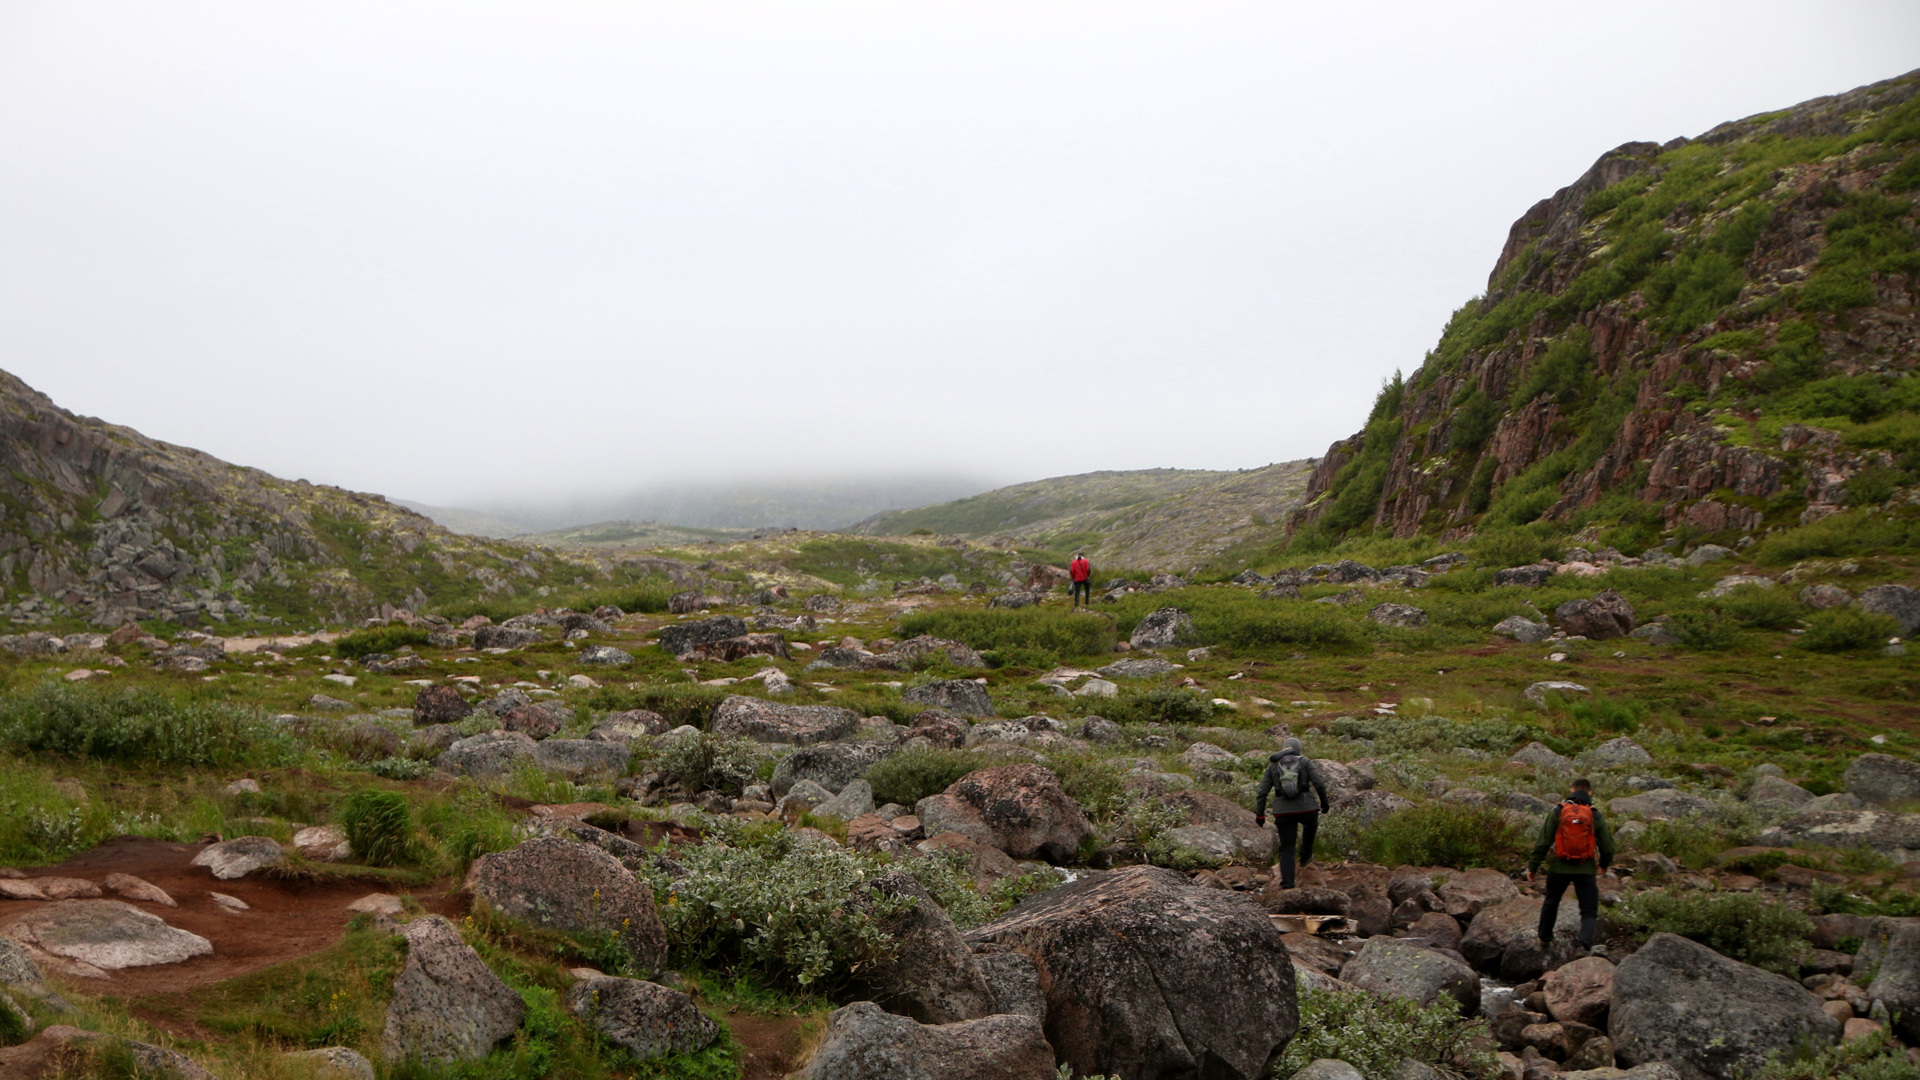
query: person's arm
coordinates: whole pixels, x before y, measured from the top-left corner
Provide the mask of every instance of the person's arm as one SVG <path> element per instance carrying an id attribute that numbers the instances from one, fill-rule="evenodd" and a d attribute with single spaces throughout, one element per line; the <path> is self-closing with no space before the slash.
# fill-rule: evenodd
<path id="1" fill-rule="evenodd" d="M 1528 870 L 1529 874 L 1536 872 L 1546 859 L 1553 845 L 1559 822 L 1560 808 L 1557 804 L 1546 814 L 1537 843 L 1529 859 Z"/>
<path id="2" fill-rule="evenodd" d="M 1320 771 L 1311 759 L 1305 759 L 1309 770 L 1309 780 L 1312 787 L 1317 793 L 1320 806 L 1320 812 L 1324 814 L 1329 812 L 1330 802 L 1326 786 Z"/>
<path id="3" fill-rule="evenodd" d="M 1264 825 L 1266 807 L 1268 796 L 1274 785 L 1273 766 L 1270 764 L 1264 773 L 1259 787 L 1256 799 L 1256 823 Z"/>
<path id="4" fill-rule="evenodd" d="M 1603 816 L 1597 808 L 1594 813 L 1598 856 L 1599 856 L 1598 866 L 1602 873 L 1607 872 L 1613 862 L 1616 851 L 1611 829 Z"/>

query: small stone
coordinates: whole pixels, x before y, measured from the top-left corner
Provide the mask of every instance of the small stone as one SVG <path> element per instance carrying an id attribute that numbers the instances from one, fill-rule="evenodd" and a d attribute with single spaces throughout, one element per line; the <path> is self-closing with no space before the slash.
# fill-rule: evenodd
<path id="1" fill-rule="evenodd" d="M 208 867 L 218 880 L 235 880 L 261 868 L 281 864 L 285 857 L 278 843 L 270 838 L 262 836 L 248 836 L 209 845 L 195 856 L 190 865 Z"/>
<path id="2" fill-rule="evenodd" d="M 126 899 L 157 904 L 167 907 L 178 907 L 176 901 L 165 891 L 139 877 L 122 873 L 113 873 L 105 876 L 104 883 L 107 888 Z"/>
<path id="3" fill-rule="evenodd" d="M 238 898 L 219 892 L 209 892 L 209 897 L 215 903 L 225 909 L 236 912 L 251 910 L 250 906 Z"/>
<path id="4" fill-rule="evenodd" d="M 352 912 L 376 915 L 397 916 L 404 910 L 404 904 L 400 897 L 392 894 L 375 892 L 367 895 L 347 905 L 347 910 Z"/>
<path id="5" fill-rule="evenodd" d="M 338 673 L 322 676 L 322 680 L 345 687 L 351 688 L 358 682 L 356 677 Z"/>
<path id="6" fill-rule="evenodd" d="M 225 794 L 236 796 L 246 794 L 262 794 L 262 788 L 256 780 L 249 778 L 243 778 L 226 785 Z"/>

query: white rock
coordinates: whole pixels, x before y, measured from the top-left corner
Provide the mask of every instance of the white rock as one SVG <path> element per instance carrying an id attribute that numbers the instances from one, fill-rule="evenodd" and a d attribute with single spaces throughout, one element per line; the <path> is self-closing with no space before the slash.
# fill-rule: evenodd
<path id="1" fill-rule="evenodd" d="M 218 892 L 209 892 L 209 898 L 222 908 L 235 912 L 251 910 L 250 906 L 238 898 L 230 895 Z"/>

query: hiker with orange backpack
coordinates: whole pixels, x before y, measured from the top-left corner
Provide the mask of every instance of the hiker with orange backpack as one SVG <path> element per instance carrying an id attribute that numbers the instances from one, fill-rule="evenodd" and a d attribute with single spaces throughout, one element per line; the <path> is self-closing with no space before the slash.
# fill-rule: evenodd
<path id="1" fill-rule="evenodd" d="M 1574 889 L 1581 917 L 1577 943 L 1582 949 L 1592 949 L 1596 932 L 1599 901 L 1597 874 L 1607 873 L 1616 852 L 1611 831 L 1598 809 L 1592 805 L 1592 783 L 1584 778 L 1574 780 L 1568 798 L 1547 812 L 1537 844 L 1530 858 L 1525 880 L 1531 881 L 1544 862 L 1547 870 L 1546 889 L 1537 934 L 1544 950 L 1552 945 L 1560 901 L 1569 885 Z"/>

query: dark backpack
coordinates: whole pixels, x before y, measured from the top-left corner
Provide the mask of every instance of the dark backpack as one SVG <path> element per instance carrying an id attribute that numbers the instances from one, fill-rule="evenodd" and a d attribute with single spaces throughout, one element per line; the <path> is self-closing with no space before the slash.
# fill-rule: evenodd
<path id="1" fill-rule="evenodd" d="M 1299 797 L 1304 789 L 1303 772 L 1304 756 L 1297 754 L 1286 754 L 1274 759 L 1277 769 L 1276 788 L 1283 797 L 1290 800 Z"/>

